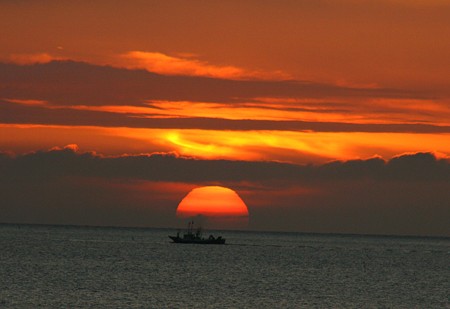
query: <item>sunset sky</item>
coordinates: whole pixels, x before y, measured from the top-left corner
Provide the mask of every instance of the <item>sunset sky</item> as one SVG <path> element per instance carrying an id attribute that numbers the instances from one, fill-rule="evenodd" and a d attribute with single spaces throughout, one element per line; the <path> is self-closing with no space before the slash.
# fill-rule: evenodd
<path id="1" fill-rule="evenodd" d="M 450 2 L 446 0 L 412 0 L 172 1 L 65 1 L 0 1 L 0 222 L 160 227 L 173 227 L 179 224 L 175 214 L 178 204 L 192 189 L 204 186 L 222 186 L 235 190 L 249 208 L 249 230 L 450 236 L 450 44 Z"/>

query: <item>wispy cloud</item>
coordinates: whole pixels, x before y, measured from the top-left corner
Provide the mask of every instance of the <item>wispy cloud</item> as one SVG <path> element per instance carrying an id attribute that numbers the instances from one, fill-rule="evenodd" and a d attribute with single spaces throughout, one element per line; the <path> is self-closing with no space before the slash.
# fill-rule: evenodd
<path id="1" fill-rule="evenodd" d="M 208 62 L 195 59 L 193 55 L 183 54 L 179 57 L 172 56 L 158 52 L 131 51 L 124 54 L 120 57 L 126 67 L 135 68 L 142 68 L 152 72 L 167 75 L 177 75 L 200 76 L 229 79 L 273 79 L 273 80 L 290 78 L 289 75 L 280 71 L 274 72 L 266 72 L 254 70 L 249 70 L 231 65 L 216 65 Z"/>
<path id="2" fill-rule="evenodd" d="M 351 132 L 396 133 L 450 133 L 450 125 L 439 125 L 416 123 L 359 123 L 353 122 L 286 120 L 240 119 L 231 119 L 215 117 L 191 116 L 180 117 L 176 115 L 161 116 L 160 114 L 143 113 L 142 109 L 118 112 L 107 108 L 71 107 L 53 107 L 49 108 L 46 106 L 18 104 L 0 100 L 0 122 L 4 123 L 17 124 L 21 123 L 26 124 L 66 125 L 85 126 L 116 127 L 174 129 L 192 129 L 238 131 L 247 131 L 251 130 L 266 131 L 327 132 Z"/>
<path id="3" fill-rule="evenodd" d="M 34 106 L 44 106 L 48 105 L 48 102 L 43 100 L 24 99 L 15 99 L 3 98 L 3 100 L 7 102 L 19 104 L 23 105 Z"/>

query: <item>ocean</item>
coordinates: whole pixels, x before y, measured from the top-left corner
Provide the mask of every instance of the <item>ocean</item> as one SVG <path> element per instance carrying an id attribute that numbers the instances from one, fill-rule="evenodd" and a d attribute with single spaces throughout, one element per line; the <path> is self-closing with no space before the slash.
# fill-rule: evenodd
<path id="1" fill-rule="evenodd" d="M 172 229 L 121 228 L 1 224 L 0 229 L 0 308 L 382 308 L 450 308 L 450 238 L 375 236 L 227 231 L 212 232 L 227 239 L 227 245 L 172 244 L 167 235 L 177 233 Z"/>

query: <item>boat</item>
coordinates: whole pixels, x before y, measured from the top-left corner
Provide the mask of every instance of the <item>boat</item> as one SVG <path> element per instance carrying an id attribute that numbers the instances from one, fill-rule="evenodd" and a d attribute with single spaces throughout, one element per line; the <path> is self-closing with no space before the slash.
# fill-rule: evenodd
<path id="1" fill-rule="evenodd" d="M 176 236 L 168 236 L 174 243 L 193 244 L 225 244 L 225 239 L 219 236 L 217 238 L 211 235 L 207 238 L 202 237 L 202 229 L 198 228 L 194 233 L 194 221 L 189 221 L 187 232 L 181 236 L 179 231 Z"/>

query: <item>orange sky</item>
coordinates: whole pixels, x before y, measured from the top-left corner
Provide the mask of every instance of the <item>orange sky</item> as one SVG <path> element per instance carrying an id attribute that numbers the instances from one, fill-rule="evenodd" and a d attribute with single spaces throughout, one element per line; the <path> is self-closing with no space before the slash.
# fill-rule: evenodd
<path id="1" fill-rule="evenodd" d="M 387 160 L 403 154 L 431 153 L 438 158 L 447 158 L 450 153 L 450 57 L 450 3 L 444 0 L 414 1 L 399 0 L 273 1 L 226 1 L 190 2 L 176 0 L 162 1 L 113 1 L 99 0 L 88 2 L 58 1 L 0 1 L 0 151 L 18 155 L 75 144 L 84 152 L 92 152 L 105 156 L 112 156 L 160 153 L 205 160 L 222 160 L 256 162 L 281 162 L 299 165 L 313 164 L 317 166 L 334 161 L 361 160 L 381 157 Z"/>
<path id="2" fill-rule="evenodd" d="M 198 100 L 200 96 L 179 95 L 174 101 L 169 95 L 136 94 L 132 87 L 99 102 L 97 92 L 107 92 L 108 84 L 97 90 L 93 80 L 85 96 L 64 101 L 71 93 L 54 94 L 57 100 L 38 91 L 23 92 L 23 86 L 16 78 L 15 90 L 4 89 L 1 99 L 10 103 L 56 109 L 60 108 L 117 113 L 130 117 L 192 117 L 215 118 L 243 120 L 297 121 L 370 124 L 417 124 L 450 126 L 450 86 L 448 81 L 450 44 L 447 38 L 450 33 L 450 5 L 445 1 L 343 1 L 267 1 L 257 4 L 253 1 L 190 3 L 179 1 L 136 1 L 132 4 L 107 1 L 95 1 L 88 5 L 69 1 L 51 2 L 4 2 L 0 4 L 0 60 L 25 65 L 60 60 L 84 61 L 96 65 L 110 65 L 118 68 L 141 69 L 169 76 L 188 76 L 250 81 L 276 81 L 291 80 L 308 81 L 303 91 L 267 91 L 248 88 L 251 93 L 236 92 L 224 102 L 204 85 L 204 91 L 211 100 Z M 253 138 L 258 132 L 235 132 L 228 134 L 201 132 L 202 144 L 189 137 L 189 131 L 158 133 L 155 139 L 145 138 L 145 145 L 131 147 L 137 134 L 127 129 L 120 132 L 105 127 L 128 127 L 128 123 L 105 124 L 94 119 L 79 131 L 78 145 L 87 150 L 101 149 L 107 153 L 153 152 L 161 144 L 161 151 L 178 151 L 186 155 L 233 158 L 229 153 L 235 153 L 241 159 L 272 159 L 266 155 L 255 156 L 252 149 L 277 155 L 272 158 L 278 160 L 289 159 L 287 152 L 308 152 L 308 158 L 304 163 L 379 155 L 387 156 L 410 151 L 434 151 L 448 153 L 448 146 L 443 142 L 449 132 L 448 128 L 434 132 L 424 132 L 409 128 L 381 140 L 379 133 L 363 137 L 373 145 L 361 145 L 361 128 L 354 128 L 355 134 L 342 135 L 338 127 L 335 137 L 327 130 L 326 134 L 307 135 L 309 128 L 300 127 L 301 134 L 291 127 L 271 133 L 271 127 L 257 126 L 265 131 L 259 143 Z M 7 122 L 12 124 L 49 125 L 46 129 L 47 135 L 33 144 L 61 144 L 59 129 L 52 130 L 52 125 L 65 125 L 67 121 L 16 119 Z M 5 124 L 1 130 L 14 131 L 14 142 L 9 134 L 0 139 L 0 144 L 9 150 L 20 151 L 29 145 L 27 130 L 18 130 Z M 83 137 L 86 130 L 92 130 L 92 138 L 97 135 L 95 126 L 109 136 L 116 134 L 131 139 L 120 149 L 117 145 L 103 146 Z M 167 125 L 171 129 L 196 129 L 191 125 Z M 233 125 L 224 125 L 213 129 L 234 130 Z M 288 139 L 295 136 L 296 142 L 284 147 Z M 74 87 L 73 81 L 68 79 L 66 84 L 59 87 Z M 222 87 L 223 91 L 235 88 L 233 83 Z M 390 127 L 382 130 L 382 134 L 390 132 Z M 149 128 L 146 124 L 135 127 Z M 10 85 L 11 80 L 2 83 Z M 120 103 L 113 100 L 120 97 Z"/>
<path id="3" fill-rule="evenodd" d="M 47 54 L 56 57 L 107 63 L 139 64 L 143 57 L 137 57 L 136 62 L 131 62 L 134 51 L 140 51 L 141 55 L 166 56 L 169 60 L 180 58 L 186 63 L 205 66 L 211 69 L 223 67 L 252 72 L 259 71 L 269 72 L 280 71 L 297 79 L 347 83 L 351 85 L 368 85 L 414 87 L 445 91 L 448 87 L 447 73 L 450 68 L 450 62 L 447 56 L 450 52 L 449 33 L 449 2 L 444 0 L 410 1 L 403 0 L 359 1 L 348 0 L 330 1 L 299 1 L 295 0 L 258 2 L 252 1 L 215 1 L 188 3 L 181 1 L 134 1 L 128 4 L 117 1 L 94 1 L 88 4 L 65 1 L 16 2 L 4 1 L 1 5 L 1 22 L 0 53 L 3 59 L 22 54 Z"/>

